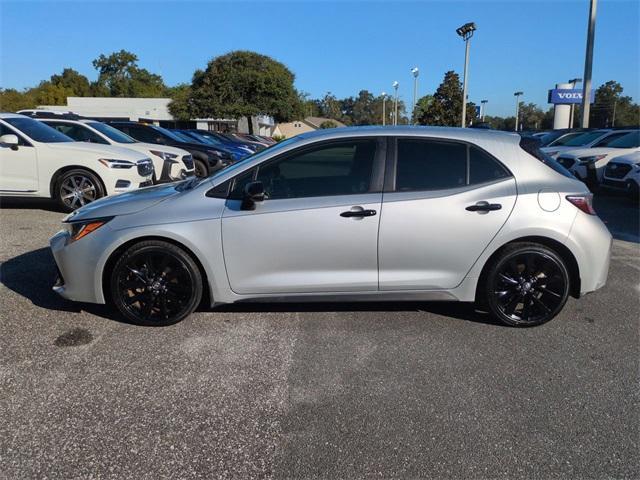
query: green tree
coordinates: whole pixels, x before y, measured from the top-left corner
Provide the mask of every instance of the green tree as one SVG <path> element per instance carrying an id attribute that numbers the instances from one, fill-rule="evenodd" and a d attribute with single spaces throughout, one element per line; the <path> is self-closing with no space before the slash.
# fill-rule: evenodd
<path id="1" fill-rule="evenodd" d="M 190 101 L 191 93 L 191 86 L 187 84 L 179 84 L 178 86 L 167 88 L 167 93 L 172 100 L 168 106 L 169 111 L 174 118 L 178 120 L 191 120 L 191 114 Z"/>
<path id="2" fill-rule="evenodd" d="M 203 117 L 249 117 L 261 114 L 273 116 L 276 121 L 290 121 L 303 113 L 298 93 L 294 87 L 294 74 L 283 64 L 267 56 L 249 51 L 235 51 L 211 60 L 204 71 L 199 70 L 194 73 L 191 87 L 190 108 L 192 115 Z M 249 121 L 250 129 L 253 122 Z"/>
<path id="3" fill-rule="evenodd" d="M 320 108 L 321 116 L 342 121 L 343 119 L 343 101 L 338 100 L 331 92 L 327 92 L 324 97 L 320 101 Z M 349 121 L 350 124 L 350 118 Z"/>
<path id="4" fill-rule="evenodd" d="M 453 71 L 449 71 L 445 73 L 443 81 L 439 86 L 431 99 L 420 99 L 424 105 L 420 112 L 416 116 L 417 123 L 424 125 L 459 126 L 460 125 L 462 109 L 462 84 L 457 73 Z M 466 104 L 466 119 L 467 123 L 471 123 L 476 117 L 475 105 L 470 102 Z"/>
<path id="5" fill-rule="evenodd" d="M 106 56 L 102 54 L 91 63 L 99 73 L 98 79 L 92 87 L 93 93 L 99 96 L 124 97 L 159 97 L 165 95 L 166 87 L 160 75 L 153 74 L 137 65 L 138 57 L 134 54 L 124 50 Z"/>
<path id="6" fill-rule="evenodd" d="M 338 125 L 333 121 L 331 120 L 325 120 L 319 125 L 320 129 L 326 129 L 337 128 Z"/>
<path id="7" fill-rule="evenodd" d="M 519 121 L 523 130 L 537 130 L 542 128 L 542 124 L 546 114 L 536 105 L 532 103 L 525 104 L 524 102 L 520 102 L 519 111 Z"/>
<path id="8" fill-rule="evenodd" d="M 33 108 L 36 106 L 36 102 L 31 91 L 29 90 L 23 91 L 19 91 L 15 89 L 4 89 L 0 88 L 0 111 L 13 112 L 24 109 Z"/>
<path id="9" fill-rule="evenodd" d="M 622 95 L 624 89 L 618 82 L 611 80 L 596 89 L 595 96 L 595 102 L 591 107 L 590 122 L 590 126 L 598 128 L 616 126 L 637 126 L 640 122 L 640 106 L 632 101 L 631 97 Z"/>
<path id="10" fill-rule="evenodd" d="M 89 79 L 75 70 L 70 68 L 65 68 L 62 73 L 58 75 L 56 74 L 52 75 L 50 79 L 50 83 L 55 86 L 64 88 L 69 92 L 69 96 L 77 96 L 82 97 L 91 95 L 91 89 Z"/>

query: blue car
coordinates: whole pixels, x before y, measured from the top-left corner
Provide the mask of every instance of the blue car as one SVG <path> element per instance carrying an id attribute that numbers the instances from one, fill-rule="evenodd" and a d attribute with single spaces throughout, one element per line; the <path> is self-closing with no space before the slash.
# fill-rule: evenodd
<path id="1" fill-rule="evenodd" d="M 208 145 L 212 145 L 221 150 L 225 151 L 231 155 L 234 161 L 238 161 L 254 153 L 251 149 L 240 144 L 235 144 L 232 142 L 224 142 L 218 139 L 217 137 L 206 132 L 203 133 L 196 130 L 176 130 L 178 133 L 193 139 L 196 142 Z"/>

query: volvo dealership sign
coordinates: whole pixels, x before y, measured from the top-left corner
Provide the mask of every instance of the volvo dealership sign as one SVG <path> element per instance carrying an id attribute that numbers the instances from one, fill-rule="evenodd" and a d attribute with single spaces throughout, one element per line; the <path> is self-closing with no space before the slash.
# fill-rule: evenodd
<path id="1" fill-rule="evenodd" d="M 557 88 L 555 89 L 549 90 L 548 103 L 557 104 L 582 104 L 582 99 L 583 93 L 582 89 L 563 89 Z M 595 99 L 595 92 L 592 88 L 590 98 L 590 103 L 594 103 Z"/>

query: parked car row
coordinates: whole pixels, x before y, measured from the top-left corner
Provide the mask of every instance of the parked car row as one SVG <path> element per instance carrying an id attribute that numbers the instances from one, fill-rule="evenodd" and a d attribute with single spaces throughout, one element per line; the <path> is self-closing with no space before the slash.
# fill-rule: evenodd
<path id="1" fill-rule="evenodd" d="M 638 156 L 640 149 L 640 130 L 636 129 L 615 130 L 609 129 L 599 129 L 565 133 L 541 149 L 548 155 L 554 158 L 564 167 L 580 180 L 586 183 L 593 189 L 601 187 L 628 192 L 636 198 L 640 189 L 640 164 Z"/>
<path id="2" fill-rule="evenodd" d="M 0 195 L 7 196 L 42 197 L 55 199 L 66 211 L 71 211 L 104 196 L 125 192 L 154 184 L 178 181 L 192 176 L 205 177 L 275 143 L 271 138 L 239 134 L 229 135 L 203 130 L 170 130 L 157 126 L 134 122 L 113 122 L 105 123 L 81 117 L 70 112 L 55 112 L 40 110 L 27 110 L 14 114 L 0 114 Z"/>

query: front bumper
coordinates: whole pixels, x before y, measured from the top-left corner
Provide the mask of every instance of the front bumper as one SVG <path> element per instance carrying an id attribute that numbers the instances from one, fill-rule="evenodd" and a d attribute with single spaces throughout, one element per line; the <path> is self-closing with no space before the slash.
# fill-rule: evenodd
<path id="1" fill-rule="evenodd" d="M 99 236 L 94 239 L 90 237 L 98 236 L 99 230 L 110 228 L 106 225 L 90 235 L 75 242 L 70 242 L 70 234 L 65 231 L 60 231 L 50 239 L 50 247 L 56 264 L 57 274 L 52 289 L 63 298 L 70 300 L 91 303 L 104 303 L 104 297 L 102 291 L 97 291 L 96 286 L 100 284 L 95 281 L 96 269 L 102 250 L 98 242 Z"/>

